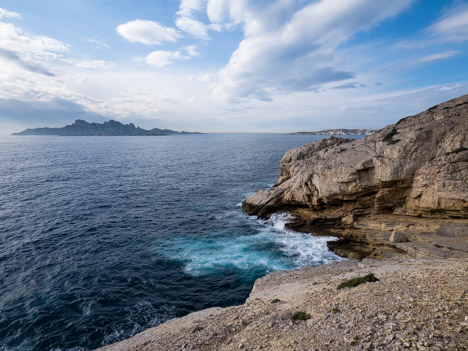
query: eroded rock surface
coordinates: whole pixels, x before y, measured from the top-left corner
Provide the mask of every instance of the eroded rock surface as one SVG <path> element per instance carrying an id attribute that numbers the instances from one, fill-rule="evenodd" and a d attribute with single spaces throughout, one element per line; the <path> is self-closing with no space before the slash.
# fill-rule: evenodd
<path id="1" fill-rule="evenodd" d="M 386 245 L 389 236 L 393 230 L 398 229 L 405 235 L 407 228 L 417 229 L 422 225 L 416 218 L 425 218 L 426 234 L 443 235 L 456 223 L 461 229 L 455 233 L 466 244 L 461 248 L 468 251 L 468 130 L 468 94 L 433 107 L 422 113 L 405 118 L 365 138 L 357 140 L 332 137 L 285 152 L 281 162 L 281 175 L 276 185 L 269 190 L 259 191 L 244 201 L 243 209 L 250 214 L 266 217 L 276 211 L 291 211 L 297 218 L 290 226 L 294 229 L 319 234 L 327 233 L 341 237 L 358 246 L 367 246 L 357 255 L 379 257 L 393 256 L 391 246 L 387 246 L 386 253 L 376 253 L 377 246 Z M 401 225 L 397 228 L 388 228 L 389 232 L 377 233 L 369 229 L 375 216 L 380 218 L 384 215 L 389 223 L 396 222 Z M 340 245 L 344 247 L 343 241 L 331 245 Z M 366 250 L 370 244 L 375 247 L 371 250 Z M 418 251 L 410 250 L 412 257 Z M 350 252 L 342 251 L 346 257 Z M 412 236 L 418 242 L 418 236 Z"/>
<path id="2" fill-rule="evenodd" d="M 271 190 L 258 192 L 250 197 L 244 202 L 243 207 L 248 213 L 263 216 L 278 210 L 305 207 L 315 210 L 342 209 L 357 215 L 384 212 L 405 215 L 443 218 L 468 218 L 468 95 L 433 107 L 422 113 L 404 119 L 361 140 L 343 139 L 333 137 L 291 150 L 285 153 L 281 162 L 281 176 L 278 182 Z"/>
<path id="3" fill-rule="evenodd" d="M 420 259 L 381 261 L 366 259 L 362 262 L 348 260 L 319 267 L 308 267 L 291 271 L 275 272 L 257 281 L 248 299 L 244 305 L 227 308 L 213 308 L 171 320 L 155 328 L 149 329 L 127 340 L 100 349 L 100 351 L 211 350 L 215 351 L 240 350 L 298 351 L 305 350 L 466 350 L 468 346 L 467 334 L 468 330 L 468 262 L 464 259 Z M 373 272 L 380 281 L 338 290 L 337 286 L 348 279 L 362 276 Z M 306 320 L 294 320 L 293 315 L 301 311 L 310 318 Z"/>

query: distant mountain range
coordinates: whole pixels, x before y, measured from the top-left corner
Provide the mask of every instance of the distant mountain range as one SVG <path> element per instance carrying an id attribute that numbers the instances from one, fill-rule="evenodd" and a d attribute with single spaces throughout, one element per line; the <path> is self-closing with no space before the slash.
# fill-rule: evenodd
<path id="1" fill-rule="evenodd" d="M 160 136 L 178 134 L 199 134 L 201 133 L 180 132 L 167 129 L 161 129 L 155 128 L 150 130 L 146 130 L 136 126 L 132 123 L 128 124 L 123 124 L 117 121 L 112 120 L 102 123 L 89 123 L 83 120 L 76 120 L 73 124 L 60 128 L 47 128 L 49 127 L 28 129 L 21 132 L 11 134 L 14 135 L 47 135 L 70 136 Z"/>
<path id="2" fill-rule="evenodd" d="M 376 132 L 376 130 L 358 128 L 360 129 L 330 129 L 318 131 L 310 132 L 302 132 L 304 131 L 292 133 L 290 134 L 299 135 L 368 135 L 372 134 Z"/>

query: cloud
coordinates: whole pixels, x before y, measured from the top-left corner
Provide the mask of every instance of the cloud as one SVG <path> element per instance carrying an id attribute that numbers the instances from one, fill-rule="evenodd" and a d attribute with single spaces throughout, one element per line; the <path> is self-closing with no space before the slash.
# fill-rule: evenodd
<path id="1" fill-rule="evenodd" d="M 373 0 L 351 0 L 344 2 L 340 0 L 323 0 L 306 4 L 290 0 L 279 0 L 274 2 L 250 4 L 245 10 L 243 21 L 245 37 L 231 57 L 229 63 L 219 72 L 220 82 L 216 90 L 217 95 L 227 97 L 255 98 L 264 100 L 276 91 L 290 92 L 312 90 L 324 84 L 352 78 L 355 74 L 350 70 L 346 70 L 346 62 L 341 62 L 336 49 L 357 33 L 371 28 L 383 20 L 397 15 L 411 4 L 413 0 L 398 0 L 390 2 L 377 2 Z M 219 20 L 222 16 L 211 15 Z"/>
<path id="2" fill-rule="evenodd" d="M 439 53 L 425 56 L 414 61 L 411 62 L 414 64 L 423 63 L 437 61 L 445 59 L 450 58 L 460 53 L 458 52 L 460 51 L 447 51 L 445 52 Z"/>
<path id="3" fill-rule="evenodd" d="M 38 65 L 36 65 L 26 62 L 22 59 L 19 56 L 16 52 L 5 49 L 0 48 L 0 57 L 4 58 L 15 63 L 19 66 L 30 72 L 39 73 L 48 76 L 54 76 L 54 74 L 50 72 L 46 69 Z"/>
<path id="4" fill-rule="evenodd" d="M 356 89 L 362 87 L 366 87 L 366 85 L 365 84 L 353 83 L 348 83 L 340 85 L 339 85 L 332 88 L 332 89 L 341 90 L 352 89 Z"/>
<path id="5" fill-rule="evenodd" d="M 208 35 L 207 30 L 208 27 L 201 22 L 188 17 L 181 17 L 176 20 L 176 24 L 179 29 L 196 37 L 202 39 L 208 39 Z"/>
<path id="6" fill-rule="evenodd" d="M 18 67 L 30 73 L 39 74 L 51 77 L 55 76 L 50 67 L 50 62 L 62 58 L 62 53 L 67 52 L 69 48 L 63 43 L 50 37 L 32 35 L 25 33 L 20 29 L 9 23 L 0 22 L 0 57 L 4 63 L 0 69 L 0 76 L 5 79 L 12 79 L 12 76 L 21 74 L 21 70 L 18 70 Z M 14 64 L 17 68 L 13 71 L 6 66 L 7 62 Z"/>
<path id="7" fill-rule="evenodd" d="M 113 66 L 114 65 L 110 62 L 102 60 L 77 59 L 75 58 L 64 58 L 60 60 L 60 61 L 74 66 L 79 68 L 90 69 L 107 69 Z"/>
<path id="8" fill-rule="evenodd" d="M 0 58 L 16 65 L 29 72 L 52 77 L 56 75 L 53 71 L 59 68 L 59 63 L 63 63 L 80 68 L 89 69 L 103 69 L 108 68 L 113 64 L 107 61 L 99 60 L 81 59 L 65 56 L 69 51 L 69 46 L 62 42 L 49 37 L 33 35 L 26 33 L 19 28 L 9 23 L 0 22 Z M 17 69 L 15 73 L 8 70 L 5 66 L 2 71 L 0 67 L 0 73 L 3 71 L 6 76 L 19 75 L 21 74 Z"/>
<path id="9" fill-rule="evenodd" d="M 422 48 L 450 43 L 461 43 L 468 40 L 468 3 L 459 3 L 456 5 L 445 9 L 445 10 L 434 23 L 427 27 L 412 38 L 407 40 L 403 40 L 395 44 L 394 47 L 398 49 L 409 49 Z"/>
<path id="10" fill-rule="evenodd" d="M 7 18 L 15 18 L 19 19 L 21 18 L 21 14 L 14 12 L 6 10 L 7 9 L 0 8 L 0 19 Z"/>
<path id="11" fill-rule="evenodd" d="M 69 49 L 67 45 L 59 41 L 49 37 L 32 35 L 25 33 L 20 29 L 9 23 L 0 22 L 0 48 L 14 52 L 24 61 L 35 60 L 53 60 L 58 58 L 63 53 L 68 51 Z"/>
<path id="12" fill-rule="evenodd" d="M 435 23 L 428 28 L 429 32 L 437 36 L 444 41 L 458 42 L 462 42 L 468 40 L 468 4 L 464 3 L 454 7 L 449 10 Z"/>
<path id="13" fill-rule="evenodd" d="M 22 107 L 37 103 L 47 109 L 52 109 L 48 103 L 52 101 L 68 101 L 80 106 L 85 110 L 98 103 L 97 99 L 88 96 L 77 88 L 86 78 L 87 69 L 99 69 L 108 68 L 113 64 L 101 60 L 83 59 L 75 58 L 70 55 L 70 47 L 66 44 L 53 38 L 27 33 L 12 24 L 0 21 L 0 91 L 1 107 L 9 104 L 5 101 L 18 101 L 23 103 Z M 12 105 L 18 107 L 18 112 L 22 110 L 17 103 Z M 26 119 L 25 115 L 20 117 Z M 8 124 L 14 123 L 10 120 Z M 94 75 L 98 71 L 93 71 Z"/>
<path id="14" fill-rule="evenodd" d="M 165 67 L 172 64 L 176 61 L 184 60 L 188 60 L 193 57 L 198 55 L 198 53 L 195 46 L 188 46 L 182 49 L 185 53 L 185 54 L 180 51 L 154 51 L 147 55 L 144 59 L 145 62 L 154 67 L 161 68 Z"/>
<path id="15" fill-rule="evenodd" d="M 209 27 L 200 21 L 195 19 L 196 13 L 201 11 L 205 8 L 206 4 L 206 0 L 181 0 L 179 10 L 176 15 L 177 15 L 176 24 L 179 29 L 196 37 L 202 39 L 208 39 L 208 35 L 207 31 Z"/>
<path id="16" fill-rule="evenodd" d="M 165 27 L 159 23 L 147 20 L 142 20 L 139 19 L 117 26 L 117 32 L 126 39 L 133 43 L 141 43 L 147 45 L 159 45 L 163 42 L 175 42 L 182 36 L 173 28 Z"/>
<path id="17" fill-rule="evenodd" d="M 105 41 L 95 38 L 91 38 L 93 39 L 88 39 L 88 42 L 92 43 L 98 49 L 103 49 L 101 48 L 110 49 L 110 47 Z"/>
<path id="18" fill-rule="evenodd" d="M 223 30 L 231 30 L 237 25 L 243 23 L 245 11 L 250 3 L 248 0 L 181 0 L 177 14 L 176 24 L 179 29 L 200 39 L 209 39 L 208 31 L 213 30 L 219 32 Z M 207 13 L 202 17 L 208 17 L 209 23 L 204 23 L 196 17 L 201 15 L 204 10 Z"/>
<path id="19" fill-rule="evenodd" d="M 460 53 L 459 51 L 446 51 L 444 52 L 427 55 L 413 60 L 409 60 L 392 65 L 386 68 L 386 70 L 392 70 L 405 69 L 422 64 L 435 62 L 438 61 L 450 58 Z"/>

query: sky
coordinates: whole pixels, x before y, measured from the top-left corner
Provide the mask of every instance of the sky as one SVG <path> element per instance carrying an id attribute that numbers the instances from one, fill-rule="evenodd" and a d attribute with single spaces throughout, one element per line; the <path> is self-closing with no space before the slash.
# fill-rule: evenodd
<path id="1" fill-rule="evenodd" d="M 279 132 L 312 131 L 335 128 L 380 128 L 439 103 L 468 93 L 468 1 L 453 0 L 122 0 L 0 0 L 0 134 L 4 135 L 31 127 L 60 127 L 79 119 L 96 122 L 112 119 L 144 127 L 207 132 Z"/>

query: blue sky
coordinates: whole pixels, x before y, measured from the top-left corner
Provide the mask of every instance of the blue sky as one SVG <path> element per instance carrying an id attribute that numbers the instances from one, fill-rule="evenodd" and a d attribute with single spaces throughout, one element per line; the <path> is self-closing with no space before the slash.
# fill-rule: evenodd
<path id="1" fill-rule="evenodd" d="M 113 119 L 142 126 L 211 132 L 286 132 L 335 128 L 379 128 L 445 100 L 468 93 L 468 1 L 452 0 L 318 0 L 314 1 L 300 0 L 66 0 L 0 0 L 0 135 L 32 127 L 65 125 L 79 118 L 98 122 Z"/>

